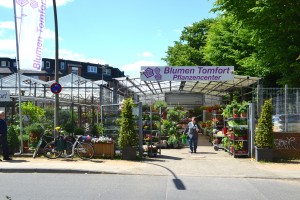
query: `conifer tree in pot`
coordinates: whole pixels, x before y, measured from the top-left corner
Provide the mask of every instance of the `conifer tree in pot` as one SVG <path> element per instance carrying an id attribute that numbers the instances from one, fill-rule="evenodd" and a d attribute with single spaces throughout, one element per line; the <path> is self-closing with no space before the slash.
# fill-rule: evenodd
<path id="1" fill-rule="evenodd" d="M 128 160 L 132 160 L 136 159 L 136 148 L 138 144 L 138 136 L 136 130 L 135 132 L 134 124 L 134 120 L 132 112 L 134 104 L 132 98 L 128 98 L 124 100 L 121 112 L 120 133 L 119 131 L 118 144 L 119 146 L 122 150 L 122 159 Z"/>
<path id="2" fill-rule="evenodd" d="M 274 136 L 272 125 L 272 108 L 273 110 L 272 103 L 272 99 L 270 99 L 265 101 L 263 106 L 262 107 L 262 111 L 258 121 L 258 124 L 255 131 L 255 157 L 257 161 L 264 161 L 271 162 L 273 159 Z"/>

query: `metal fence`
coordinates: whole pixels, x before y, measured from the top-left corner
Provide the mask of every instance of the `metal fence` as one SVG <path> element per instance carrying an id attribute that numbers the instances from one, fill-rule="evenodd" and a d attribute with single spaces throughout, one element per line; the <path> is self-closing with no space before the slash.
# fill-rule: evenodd
<path id="1" fill-rule="evenodd" d="M 273 116 L 274 132 L 300 132 L 300 88 L 289 88 L 286 86 L 283 88 L 262 88 L 258 86 L 255 93 L 254 92 L 253 100 L 256 104 L 256 115 L 259 116 L 261 111 L 261 106 L 263 105 L 264 101 L 271 98 L 273 107 Z"/>

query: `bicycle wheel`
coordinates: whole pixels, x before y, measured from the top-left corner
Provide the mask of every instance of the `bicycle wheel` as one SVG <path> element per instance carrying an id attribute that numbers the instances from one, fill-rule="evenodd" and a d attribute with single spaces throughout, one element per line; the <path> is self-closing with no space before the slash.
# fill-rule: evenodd
<path id="1" fill-rule="evenodd" d="M 63 153 L 62 151 L 60 156 L 63 158 L 70 157 L 71 157 L 72 153 L 73 143 L 69 141 L 66 141 L 66 150 L 65 148 L 66 152 L 63 151 Z"/>
<path id="2" fill-rule="evenodd" d="M 88 143 L 79 143 L 76 148 L 76 152 L 79 157 L 84 160 L 87 160 L 92 158 L 94 154 L 94 149 L 92 145 Z"/>
<path id="3" fill-rule="evenodd" d="M 45 156 L 50 159 L 54 159 L 60 156 L 62 152 L 61 151 L 57 151 L 57 147 L 56 147 L 54 142 L 54 141 L 47 144 L 46 145 L 44 148 L 44 156 Z"/>

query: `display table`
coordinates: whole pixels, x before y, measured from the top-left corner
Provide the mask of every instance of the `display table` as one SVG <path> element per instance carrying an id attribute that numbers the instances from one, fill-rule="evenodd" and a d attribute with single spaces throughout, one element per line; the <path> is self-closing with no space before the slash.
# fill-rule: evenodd
<path id="1" fill-rule="evenodd" d="M 114 143 L 93 143 L 94 148 L 95 152 L 95 157 L 108 157 L 113 158 L 115 154 L 114 145 Z"/>

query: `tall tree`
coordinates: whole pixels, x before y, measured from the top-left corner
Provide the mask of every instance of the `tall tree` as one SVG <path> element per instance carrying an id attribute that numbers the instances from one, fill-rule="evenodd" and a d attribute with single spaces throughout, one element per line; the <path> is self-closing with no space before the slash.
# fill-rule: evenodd
<path id="1" fill-rule="evenodd" d="M 282 85 L 287 84 L 294 87 L 300 87 L 300 63 L 298 59 L 300 52 L 300 28 L 299 24 L 300 18 L 300 14 L 299 10 L 300 4 L 300 0 L 288 0 L 284 1 L 280 0 L 245 0 L 241 1 L 235 0 L 216 0 L 214 11 L 221 11 L 223 15 L 232 15 L 248 29 L 253 32 L 253 39 L 256 50 L 257 48 L 256 64 L 267 68 L 270 72 L 266 77 L 266 79 L 273 78 L 274 74 L 278 77 L 277 83 Z"/>
<path id="2" fill-rule="evenodd" d="M 191 26 L 186 27 L 185 26 L 179 41 L 175 41 L 172 47 L 168 46 L 168 51 L 166 52 L 167 56 L 161 60 L 165 60 L 169 65 L 174 66 L 192 66 L 201 65 L 205 66 L 211 64 L 204 60 L 204 56 L 202 50 L 206 43 L 207 32 L 211 24 L 213 23 L 214 19 L 205 19 L 201 21 L 193 23 Z"/>
<path id="3" fill-rule="evenodd" d="M 206 44 L 203 50 L 205 60 L 209 62 L 213 65 L 231 65 L 235 66 L 235 70 L 236 74 L 242 75 L 257 76 L 263 76 L 269 71 L 256 63 L 257 59 L 257 52 L 251 38 L 253 34 L 251 30 L 244 28 L 242 23 L 237 21 L 233 16 L 228 15 L 224 16 L 217 17 L 216 21 L 212 24 L 207 36 Z"/>

